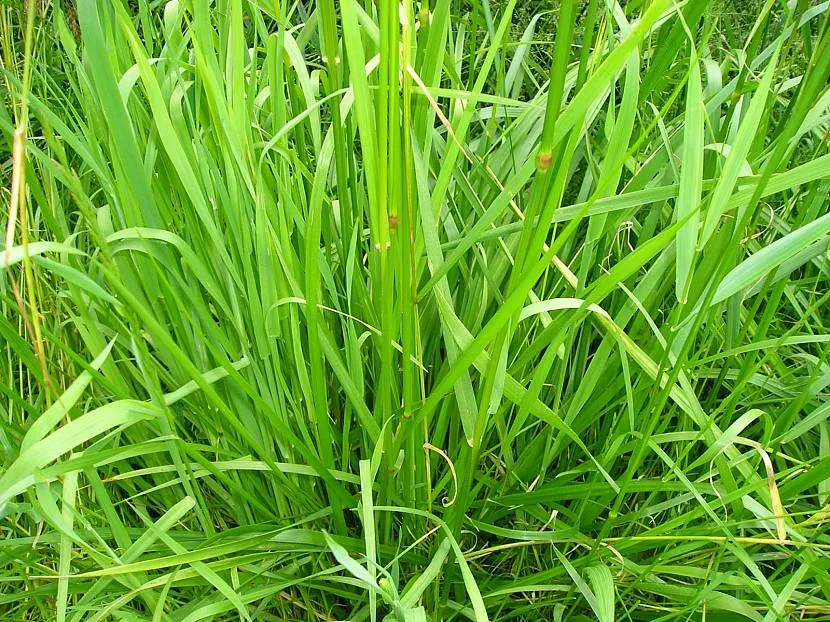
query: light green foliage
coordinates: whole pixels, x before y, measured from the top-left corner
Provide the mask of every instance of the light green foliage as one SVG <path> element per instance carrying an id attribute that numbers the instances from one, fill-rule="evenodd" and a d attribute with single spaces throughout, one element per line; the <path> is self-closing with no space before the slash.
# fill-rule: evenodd
<path id="1" fill-rule="evenodd" d="M 745 620 L 824 619 L 830 616 L 830 303 L 830 3 L 810 0 L 554 0 L 32 0 L 0 3 L 0 309 L 0 620 L 152 620 L 154 622 L 332 620 L 419 622 L 446 620 Z"/>

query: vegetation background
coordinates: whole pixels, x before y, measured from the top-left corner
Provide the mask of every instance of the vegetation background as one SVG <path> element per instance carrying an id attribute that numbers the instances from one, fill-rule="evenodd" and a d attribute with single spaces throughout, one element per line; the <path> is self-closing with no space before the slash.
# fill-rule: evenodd
<path id="1" fill-rule="evenodd" d="M 830 2 L 810 0 L 416 0 L 1 0 L 0 10 L 0 165 L 3 235 L 0 258 L 0 619 L 65 621 L 512 620 L 830 620 L 830 311 L 830 140 Z"/>

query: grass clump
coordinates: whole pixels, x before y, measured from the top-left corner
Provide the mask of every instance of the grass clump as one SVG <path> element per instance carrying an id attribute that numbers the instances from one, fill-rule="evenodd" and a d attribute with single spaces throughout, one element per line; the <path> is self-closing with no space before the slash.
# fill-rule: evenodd
<path id="1" fill-rule="evenodd" d="M 3 95 L 0 114 L 4 234 L 0 278 L 0 416 L 0 612 L 4 620 L 568 620 L 737 620 L 830 619 L 828 508 L 830 485 L 828 250 L 830 14 L 827 2 L 769 2 L 737 17 L 712 0 L 563 1 L 551 7 L 508 1 L 52 0 L 0 6 Z"/>

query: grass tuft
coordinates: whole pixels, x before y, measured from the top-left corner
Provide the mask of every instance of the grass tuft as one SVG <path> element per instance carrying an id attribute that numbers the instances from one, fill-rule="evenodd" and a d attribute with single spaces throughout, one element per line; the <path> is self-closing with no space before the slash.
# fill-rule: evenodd
<path id="1" fill-rule="evenodd" d="M 105 621 L 475 620 L 741 620 L 830 619 L 830 304 L 830 3 L 816 1 L 658 0 L 537 2 L 469 0 L 34 0 L 0 3 L 0 162 L 3 239 L 0 260 L 0 614 L 3 620 Z"/>

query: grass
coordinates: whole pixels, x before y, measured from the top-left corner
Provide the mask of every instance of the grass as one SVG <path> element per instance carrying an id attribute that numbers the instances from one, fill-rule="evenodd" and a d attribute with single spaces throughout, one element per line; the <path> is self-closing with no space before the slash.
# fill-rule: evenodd
<path id="1" fill-rule="evenodd" d="M 830 331 L 830 209 L 830 7 L 827 2 L 766 2 L 741 13 L 735 2 L 654 0 L 533 2 L 336 0 L 50 0 L 0 5 L 3 94 L 0 115 L 4 250 L 0 251 L 0 447 L 0 616 L 4 620 L 240 620 L 741 620 L 830 619 Z"/>

